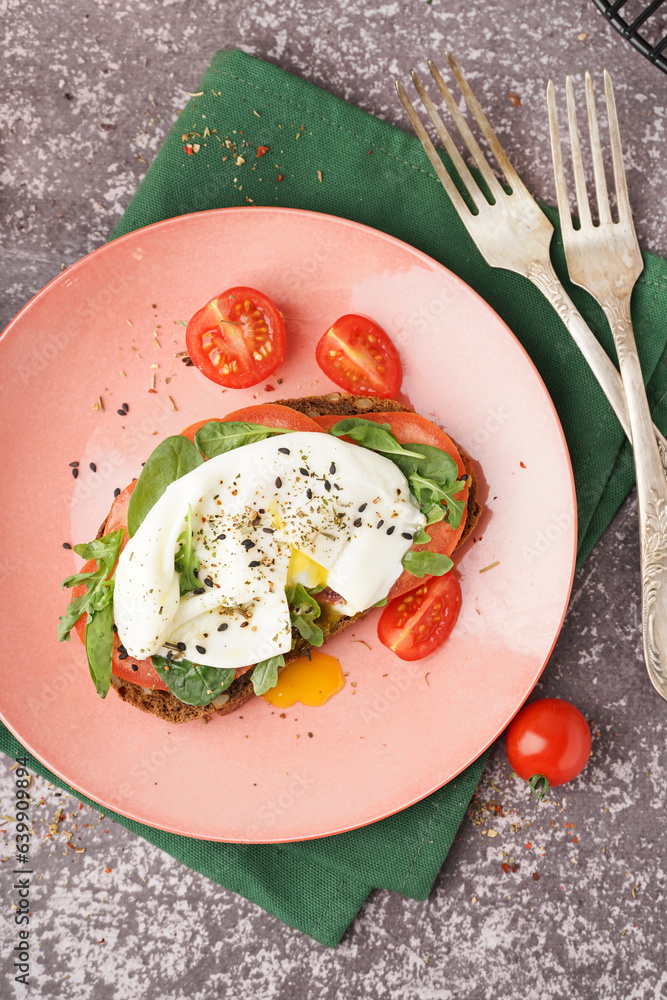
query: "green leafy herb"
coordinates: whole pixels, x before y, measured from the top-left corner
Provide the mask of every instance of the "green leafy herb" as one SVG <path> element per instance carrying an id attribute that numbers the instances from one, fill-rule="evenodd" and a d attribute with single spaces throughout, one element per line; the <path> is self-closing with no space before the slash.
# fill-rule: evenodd
<path id="1" fill-rule="evenodd" d="M 114 580 L 108 579 L 117 559 L 123 535 L 122 529 L 91 542 L 74 546 L 74 551 L 86 560 L 97 560 L 97 569 L 74 574 L 63 581 L 62 588 L 71 588 L 84 584 L 87 588 L 86 592 L 73 599 L 68 605 L 65 614 L 59 618 L 58 635 L 59 641 L 69 641 L 71 629 L 85 611 L 89 622 L 94 614 L 112 603 Z"/>
<path id="2" fill-rule="evenodd" d="M 262 425 L 238 421 L 209 421 L 198 430 L 195 436 L 196 447 L 208 458 L 212 458 L 242 446 L 281 434 L 292 433 L 287 429 L 266 427 Z"/>
<path id="3" fill-rule="evenodd" d="M 386 606 L 388 602 L 388 598 L 385 598 L 378 601 L 372 605 L 372 608 L 381 607 Z"/>
<path id="4" fill-rule="evenodd" d="M 194 548 L 192 525 L 192 510 L 189 504 L 186 518 L 186 527 L 178 538 L 178 547 L 175 557 L 175 568 L 180 574 L 180 595 L 196 590 L 201 586 L 197 575 L 200 568 L 200 563 Z"/>
<path id="5" fill-rule="evenodd" d="M 114 645 L 113 616 L 113 605 L 110 601 L 102 608 L 94 612 L 87 623 L 85 631 L 85 646 L 90 674 L 99 696 L 104 699 L 109 689 L 112 671 L 112 660 Z"/>
<path id="6" fill-rule="evenodd" d="M 178 700 L 188 705 L 199 706 L 207 705 L 230 686 L 235 677 L 235 669 L 217 668 L 202 664 L 196 664 L 186 659 L 170 660 L 158 655 L 152 655 L 151 660 L 159 676 Z"/>
<path id="7" fill-rule="evenodd" d="M 409 550 L 403 558 L 402 563 L 405 570 L 420 578 L 426 575 L 441 576 L 447 573 L 453 566 L 453 562 L 448 556 L 426 550 L 419 551 Z"/>
<path id="8" fill-rule="evenodd" d="M 285 666 L 284 656 L 280 654 L 260 662 L 255 667 L 252 673 L 252 682 L 255 695 L 262 695 L 275 686 L 277 682 L 279 669 Z"/>
<path id="9" fill-rule="evenodd" d="M 413 542 L 416 544 L 426 544 L 430 542 L 431 538 L 429 534 L 422 528 L 421 528 L 418 533 L 413 536 Z M 444 509 L 442 513 L 444 517 Z"/>
<path id="10" fill-rule="evenodd" d="M 129 536 L 133 536 L 149 512 L 170 484 L 200 466 L 204 461 L 196 446 L 187 438 L 179 435 L 166 438 L 156 447 L 146 462 L 133 491 L 128 506 L 127 525 Z"/>
<path id="11" fill-rule="evenodd" d="M 351 417 L 339 421 L 329 429 L 329 433 L 338 437 L 346 436 L 370 450 L 376 451 L 389 455 L 402 455 L 419 459 L 423 458 L 421 453 L 408 451 L 398 442 L 391 432 L 390 424 L 381 424 L 361 418 Z"/>
<path id="12" fill-rule="evenodd" d="M 308 642 L 313 646 L 322 646 L 324 639 L 322 629 L 314 623 L 321 613 L 320 606 L 307 589 L 301 584 L 296 584 L 286 588 L 286 595 L 289 607 L 291 623 Z"/>

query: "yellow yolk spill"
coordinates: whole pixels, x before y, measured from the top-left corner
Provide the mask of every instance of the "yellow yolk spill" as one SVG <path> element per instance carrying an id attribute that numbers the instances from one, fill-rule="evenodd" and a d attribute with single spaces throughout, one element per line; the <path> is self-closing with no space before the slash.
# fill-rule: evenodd
<path id="1" fill-rule="evenodd" d="M 287 585 L 290 585 L 297 581 L 301 582 L 308 588 L 323 588 L 327 586 L 328 572 L 324 567 L 299 550 L 292 548 L 291 556 L 288 568 Z"/>
<path id="2" fill-rule="evenodd" d="M 335 657 L 312 650 L 310 658 L 304 656 L 293 659 L 280 671 L 277 685 L 263 695 L 264 699 L 276 707 L 284 708 L 293 706 L 297 701 L 312 707 L 323 705 L 343 688 L 345 682 L 340 663 Z"/>

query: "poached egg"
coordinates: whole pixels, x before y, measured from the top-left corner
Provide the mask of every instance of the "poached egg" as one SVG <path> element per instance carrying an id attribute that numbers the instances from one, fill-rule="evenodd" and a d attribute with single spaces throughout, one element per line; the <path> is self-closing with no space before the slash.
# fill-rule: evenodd
<path id="1" fill-rule="evenodd" d="M 153 507 L 119 556 L 114 593 L 114 618 L 121 643 L 132 657 L 144 658 L 177 646 L 185 659 L 214 667 L 239 669 L 291 650 L 292 632 L 285 587 L 299 582 L 308 588 L 329 587 L 344 599 L 335 609 L 348 616 L 363 611 L 384 598 L 402 571 L 402 559 L 425 520 L 415 503 L 405 477 L 391 461 L 378 454 L 325 433 L 292 432 L 250 444 L 211 459 L 171 484 Z M 190 513 L 194 548 L 200 563 L 198 590 L 180 595 L 180 578 L 173 561 Z"/>

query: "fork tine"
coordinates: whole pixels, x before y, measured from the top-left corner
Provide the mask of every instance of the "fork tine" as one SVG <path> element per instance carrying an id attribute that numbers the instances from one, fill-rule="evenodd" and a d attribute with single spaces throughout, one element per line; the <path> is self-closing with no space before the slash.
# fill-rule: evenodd
<path id="1" fill-rule="evenodd" d="M 572 81 L 570 76 L 566 76 L 567 111 L 575 186 L 577 205 L 577 211 L 582 225 L 592 225 L 591 215 L 586 186 L 577 120 Z"/>
<path id="2" fill-rule="evenodd" d="M 447 61 L 467 103 L 470 108 L 502 171 L 512 190 L 528 194 L 528 192 L 491 127 L 484 113 L 460 68 L 451 54 L 446 52 Z"/>
<path id="3" fill-rule="evenodd" d="M 422 102 L 446 150 L 465 185 L 478 211 L 484 206 L 479 203 L 486 203 L 481 191 L 451 137 L 439 113 L 432 102 L 416 71 L 412 70 L 412 79 Z"/>
<path id="4" fill-rule="evenodd" d="M 429 59 L 428 63 L 431 74 L 465 143 L 484 178 L 495 200 L 500 199 L 504 193 L 496 177 L 490 167 L 487 159 L 478 144 L 465 119 L 461 113 L 449 89 L 433 61 Z"/>
<path id="5" fill-rule="evenodd" d="M 612 222 L 600 140 L 592 79 L 588 70 L 585 75 L 586 97 L 590 142 L 592 156 L 596 194 L 600 224 L 608 224 Z"/>
<path id="6" fill-rule="evenodd" d="M 554 171 L 556 184 L 557 198 L 561 229 L 564 232 L 572 229 L 572 218 L 570 210 L 567 186 L 564 169 L 558 125 L 555 92 L 553 83 L 550 79 L 547 86 L 547 104 Z"/>
<path id="7" fill-rule="evenodd" d="M 466 216 L 470 216 L 470 210 L 451 179 L 430 138 L 422 122 L 409 99 L 400 81 L 396 80 L 395 84 L 397 92 L 414 130 L 420 140 L 427 155 L 455 209 L 465 222 Z"/>
<path id="8" fill-rule="evenodd" d="M 614 93 L 610 75 L 605 68 L 604 73 L 604 81 L 612 159 L 619 215 L 619 222 L 630 223 L 634 228 L 623 161 L 620 133 L 616 109 Z"/>

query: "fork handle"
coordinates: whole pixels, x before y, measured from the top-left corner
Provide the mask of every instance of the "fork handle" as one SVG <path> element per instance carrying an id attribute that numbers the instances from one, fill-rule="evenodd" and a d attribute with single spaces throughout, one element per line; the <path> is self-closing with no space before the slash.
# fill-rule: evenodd
<path id="1" fill-rule="evenodd" d="M 667 700 L 667 482 L 664 475 L 656 442 L 630 315 L 630 296 L 601 303 L 609 322 L 617 351 L 631 425 L 636 475 L 639 518 L 642 588 L 642 633 L 645 657 L 650 679 L 657 691 Z"/>
<path id="2" fill-rule="evenodd" d="M 632 436 L 630 420 L 622 378 L 615 366 L 569 297 L 550 262 L 535 261 L 526 275 L 548 300 L 566 326 L 587 362 L 613 409 L 628 439 L 632 442 Z M 663 480 L 667 475 L 667 441 L 654 423 L 653 430 L 663 471 Z"/>

